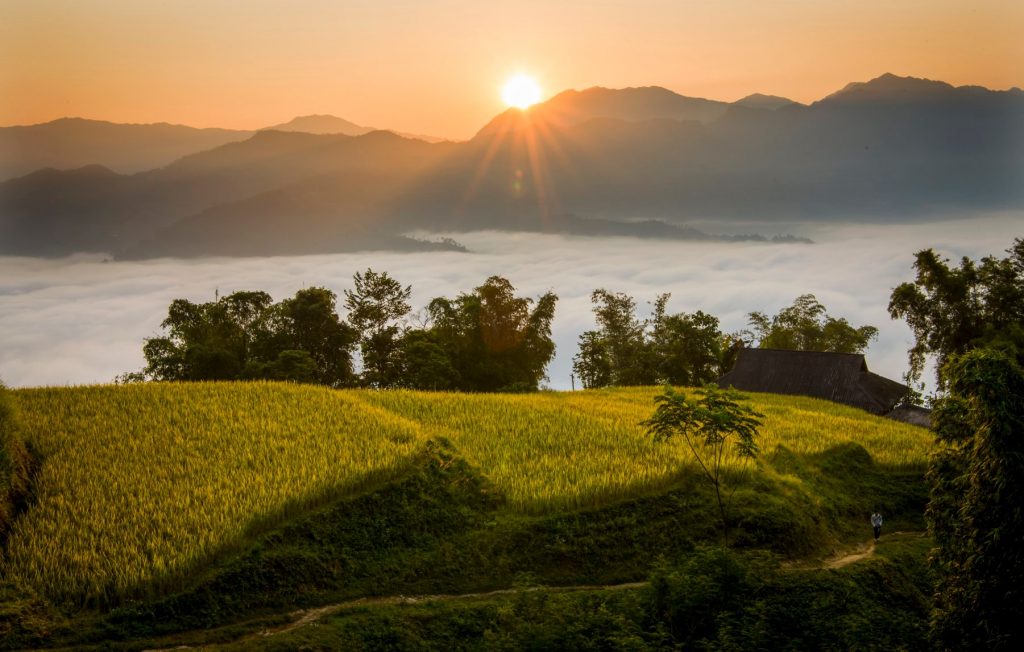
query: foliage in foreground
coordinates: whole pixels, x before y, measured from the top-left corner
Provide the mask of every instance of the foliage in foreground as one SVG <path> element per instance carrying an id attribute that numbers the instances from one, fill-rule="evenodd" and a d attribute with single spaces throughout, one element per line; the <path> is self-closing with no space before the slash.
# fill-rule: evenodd
<path id="1" fill-rule="evenodd" d="M 929 472 L 931 498 L 928 508 L 929 524 L 937 546 L 932 556 L 937 575 L 933 632 L 937 643 L 945 649 L 1017 650 L 1024 642 L 1020 619 L 1024 609 L 1024 555 L 1020 543 L 1024 538 L 1024 428 L 1024 372 L 1013 358 L 993 349 L 981 349 L 950 360 L 945 372 L 950 395 L 941 400 L 935 416 L 939 447 Z"/>
<path id="2" fill-rule="evenodd" d="M 1018 238 L 1007 252 L 1007 258 L 985 257 L 976 263 L 965 256 L 956 267 L 930 249 L 915 254 L 915 281 L 903 283 L 893 290 L 888 307 L 891 317 L 905 319 L 915 336 L 914 346 L 909 350 L 910 380 L 920 380 L 928 356 L 936 357 L 936 371 L 940 387 L 946 382 L 941 372 L 948 358 L 985 345 L 997 348 L 1019 357 L 1024 355 L 1024 239 Z"/>

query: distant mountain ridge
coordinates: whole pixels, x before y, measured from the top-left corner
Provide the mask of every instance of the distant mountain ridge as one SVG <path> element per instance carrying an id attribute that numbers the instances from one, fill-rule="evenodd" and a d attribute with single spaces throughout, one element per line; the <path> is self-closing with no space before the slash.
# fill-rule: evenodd
<path id="1" fill-rule="evenodd" d="M 320 114 L 298 116 L 287 122 L 262 128 L 262 131 L 274 130 L 279 131 L 300 132 L 316 134 L 342 134 L 352 136 L 362 135 L 375 129 L 362 126 L 350 121 L 332 115 Z"/>
<path id="2" fill-rule="evenodd" d="M 595 87 L 580 91 L 570 90 L 558 94 L 548 100 L 528 109 L 534 120 L 541 119 L 549 128 L 566 128 L 596 119 L 612 119 L 633 122 L 663 119 L 709 123 L 721 117 L 729 107 L 727 102 L 682 96 L 664 88 L 651 86 L 621 89 Z M 504 130 L 521 118 L 523 111 L 511 107 L 494 118 L 476 134 L 475 138 L 489 137 Z"/>
<path id="3" fill-rule="evenodd" d="M 753 108 L 773 110 L 792 105 L 799 104 L 791 100 L 783 97 L 758 93 L 754 93 L 732 103 L 735 106 L 743 106 Z"/>
<path id="4" fill-rule="evenodd" d="M 42 169 L 73 170 L 84 166 L 98 164 L 124 174 L 133 174 L 165 166 L 182 157 L 252 137 L 258 131 L 211 128 L 199 128 L 167 123 L 123 124 L 100 120 L 68 117 L 33 125 L 0 127 L 0 182 Z M 316 134 L 362 135 L 376 130 L 330 115 L 299 116 L 288 122 L 263 129 Z M 443 139 L 411 134 L 398 135 L 437 143 Z"/>
<path id="5" fill-rule="evenodd" d="M 1024 97 L 1024 93 L 1020 88 L 1014 87 L 1005 91 L 993 91 L 980 86 L 971 85 L 956 87 L 945 82 L 913 77 L 900 77 L 889 72 L 867 82 L 851 82 L 842 89 L 825 97 L 814 104 L 846 104 L 866 102 L 887 102 L 891 103 L 910 102 L 945 102 L 974 99 L 989 96 L 994 93 L 1009 96 Z"/>
<path id="6" fill-rule="evenodd" d="M 318 134 L 340 134 L 352 136 L 357 136 L 381 129 L 363 126 L 336 116 L 325 114 L 315 114 L 306 116 L 298 116 L 285 123 L 263 128 L 262 131 L 272 130 Z M 393 131 L 396 135 L 428 142 L 442 142 L 447 139 L 424 135 Z"/>
<path id="7" fill-rule="evenodd" d="M 0 127 L 0 181 L 45 168 L 72 169 L 97 163 L 123 173 L 132 173 L 164 165 L 185 155 L 247 138 L 252 135 L 251 131 L 209 128 L 205 129 L 165 123 L 143 124 L 124 124 L 80 118 L 61 118 L 50 122 L 33 125 Z"/>
<path id="8" fill-rule="evenodd" d="M 269 130 L 182 157 L 166 166 L 128 176 L 95 166 L 66 171 L 46 170 L 0 184 L 0 253 L 57 256 L 79 251 L 101 251 L 121 256 L 260 255 L 419 247 L 399 239 L 410 231 L 460 232 L 480 229 L 701 239 L 707 235 L 686 230 L 687 219 L 892 221 L 968 211 L 1024 209 L 1024 94 L 885 75 L 868 82 L 852 84 L 808 106 L 758 94 L 733 103 L 685 97 L 657 87 L 568 91 L 524 111 L 508 110 L 495 117 L 468 142 L 429 143 L 382 131 L 327 135 Z"/>

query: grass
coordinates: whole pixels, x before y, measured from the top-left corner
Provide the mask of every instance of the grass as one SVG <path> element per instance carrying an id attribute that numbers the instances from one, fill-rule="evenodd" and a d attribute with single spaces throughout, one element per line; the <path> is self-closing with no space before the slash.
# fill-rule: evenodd
<path id="1" fill-rule="evenodd" d="M 0 383 L 0 547 L 5 542 L 10 528 L 17 515 L 25 507 L 31 474 L 31 458 L 23 440 L 16 408 L 9 391 Z"/>
<path id="2" fill-rule="evenodd" d="M 148 600 L 192 587 L 196 573 L 262 533 L 311 509 L 357 493 L 408 470 L 429 440 L 447 440 L 503 501 L 510 518 L 507 535 L 529 544 L 531 527 L 555 528 L 564 513 L 601 508 L 661 493 L 683 482 L 689 458 L 681 443 L 656 445 L 638 424 L 652 413 L 655 388 L 521 395 L 474 395 L 410 392 L 337 391 L 283 384 L 177 384 L 20 390 L 15 393 L 28 441 L 44 458 L 36 480 L 36 504 L 15 523 L 0 570 L 25 589 L 63 603 L 109 605 L 134 597 Z M 933 439 L 928 432 L 820 400 L 752 394 L 753 407 L 766 415 L 762 446 L 767 455 L 749 487 L 736 496 L 751 546 L 783 534 L 798 540 L 822 529 L 813 517 L 838 522 L 868 496 L 884 496 L 885 488 L 862 484 L 856 463 L 839 488 L 815 479 L 821 469 L 808 459 L 855 441 L 873 464 L 906 470 L 919 479 Z M 520 554 L 485 536 L 497 557 Z M 549 518 L 537 526 L 522 526 L 515 515 Z M 450 553 L 455 565 L 468 563 L 462 551 Z M 774 505 L 779 514 L 757 517 L 756 512 Z M 551 544 L 574 531 L 570 522 Z M 696 489 L 674 501 L 693 501 Z M 661 503 L 651 504 L 657 514 L 669 510 Z M 566 559 L 583 552 L 570 546 Z M 482 570 L 496 559 L 480 558 Z M 792 520 L 803 510 L 807 523 Z M 853 498 L 858 486 L 868 492 Z"/>
<path id="3" fill-rule="evenodd" d="M 367 401 L 422 424 L 428 431 L 449 437 L 470 462 L 479 467 L 516 509 L 531 514 L 591 507 L 666 487 L 692 459 L 681 441 L 656 444 L 639 424 L 653 413 L 654 387 L 574 392 L 550 392 L 528 395 L 465 395 L 401 391 L 360 393 Z M 766 416 L 759 443 L 766 454 L 782 447 L 798 455 L 819 454 L 840 443 L 854 442 L 862 446 L 877 464 L 923 472 L 934 439 L 928 431 L 818 399 L 750 393 L 750 403 Z"/>
<path id="4" fill-rule="evenodd" d="M 283 520 L 310 507 L 362 487 L 376 477 L 398 473 L 424 439 L 418 426 L 342 393 L 317 388 L 266 384 L 200 384 L 24 390 L 18 392 L 25 432 L 43 460 L 35 485 L 36 504 L 14 524 L 2 566 L 4 575 L 58 601 L 105 602 L 175 589 L 186 573 L 207 562 L 212 555 L 272 517 Z"/>

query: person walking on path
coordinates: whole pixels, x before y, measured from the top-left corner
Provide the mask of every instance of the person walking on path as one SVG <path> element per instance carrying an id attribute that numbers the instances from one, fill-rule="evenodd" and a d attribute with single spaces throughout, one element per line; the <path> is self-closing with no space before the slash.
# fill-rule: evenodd
<path id="1" fill-rule="evenodd" d="M 871 516 L 871 524 L 873 528 L 874 538 L 876 542 L 878 541 L 881 533 L 881 529 L 883 522 L 883 518 L 881 514 L 876 510 Z"/>

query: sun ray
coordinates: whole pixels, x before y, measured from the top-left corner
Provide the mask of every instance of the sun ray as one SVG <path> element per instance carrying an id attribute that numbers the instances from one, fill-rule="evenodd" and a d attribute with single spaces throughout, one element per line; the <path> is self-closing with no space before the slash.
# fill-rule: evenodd
<path id="1" fill-rule="evenodd" d="M 503 147 L 511 146 L 513 159 L 517 158 L 516 151 L 520 152 L 522 164 L 518 171 L 520 181 L 528 181 L 532 188 L 526 192 L 534 192 L 540 218 L 546 221 L 558 210 L 559 205 L 551 165 L 559 165 L 575 178 L 578 174 L 571 165 L 564 146 L 557 135 L 559 131 L 555 123 L 562 123 L 559 113 L 556 108 L 554 114 L 547 111 L 540 113 L 511 111 L 505 115 L 491 135 L 454 212 L 460 215 L 472 200 L 490 171 L 495 158 Z M 503 90 L 503 99 L 514 108 L 529 107 L 540 99 L 540 89 L 532 79 L 524 75 L 518 75 L 508 81 Z"/>
<path id="2" fill-rule="evenodd" d="M 538 129 L 532 125 L 527 125 L 525 137 L 531 175 L 533 179 L 534 189 L 537 199 L 540 219 L 545 219 L 549 216 L 551 208 L 549 202 L 551 198 L 545 173 L 543 145 L 538 140 Z"/>
<path id="3" fill-rule="evenodd" d="M 477 165 L 474 174 L 463 195 L 461 200 L 455 210 L 456 215 L 461 214 L 466 206 L 472 198 L 490 167 L 492 161 L 512 128 L 512 121 L 505 121 L 499 127 L 498 131 L 491 139 L 483 156 Z"/>

